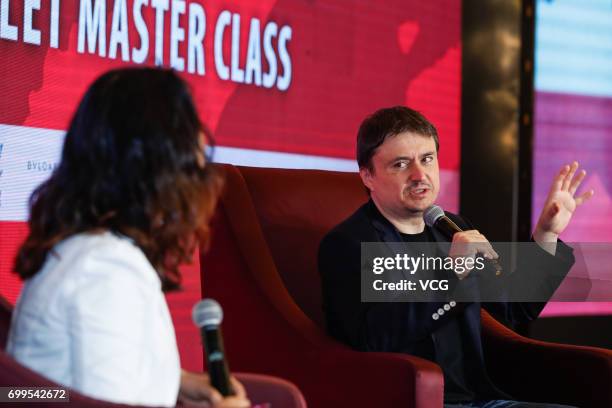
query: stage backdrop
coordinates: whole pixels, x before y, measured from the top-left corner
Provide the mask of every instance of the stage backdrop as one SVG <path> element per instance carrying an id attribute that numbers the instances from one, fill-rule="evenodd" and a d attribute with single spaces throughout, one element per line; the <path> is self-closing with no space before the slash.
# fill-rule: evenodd
<path id="1" fill-rule="evenodd" d="M 533 220 L 534 226 L 547 194 L 551 179 L 564 163 L 577 160 L 588 173 L 579 193 L 588 189 L 595 189 L 595 195 L 585 206 L 578 208 L 571 225 L 561 237 L 568 242 L 612 242 L 612 8 L 612 3 L 608 0 L 538 0 L 536 11 L 535 118 Z M 550 303 L 543 312 L 548 315 L 612 314 L 612 303 Z M 597 283 L 597 276 L 591 276 L 592 281 Z"/>
<path id="2" fill-rule="evenodd" d="M 439 203 L 452 211 L 458 208 L 458 187 L 461 54 L 459 0 L 424 2 L 415 0 L 377 1 L 332 0 L 328 1 L 266 0 L 242 1 L 120 0 L 1 0 L 0 17 L 0 293 L 14 303 L 21 285 L 11 272 L 15 251 L 27 233 L 28 198 L 33 189 L 50 175 L 58 163 L 65 130 L 78 101 L 92 80 L 107 69 L 129 65 L 161 65 L 177 69 L 191 85 L 201 116 L 214 133 L 217 144 L 216 160 L 246 165 L 334 169 L 355 172 L 354 156 L 355 134 L 361 119 L 378 108 L 404 104 L 420 110 L 438 126 L 441 142 L 442 195 Z M 184 365 L 196 368 L 201 365 L 197 336 L 191 328 L 189 309 L 200 296 L 198 264 L 185 268 L 184 291 L 169 297 Z"/>

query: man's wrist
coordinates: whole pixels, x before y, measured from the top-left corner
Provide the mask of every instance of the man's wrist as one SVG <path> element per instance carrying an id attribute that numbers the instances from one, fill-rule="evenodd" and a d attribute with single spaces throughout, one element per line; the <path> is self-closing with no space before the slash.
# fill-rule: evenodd
<path id="1" fill-rule="evenodd" d="M 536 243 L 543 249 L 552 255 L 555 255 L 556 251 L 556 247 L 558 239 L 558 234 L 551 232 L 547 231 L 543 231 L 539 226 L 537 226 L 533 233 L 533 238 Z"/>

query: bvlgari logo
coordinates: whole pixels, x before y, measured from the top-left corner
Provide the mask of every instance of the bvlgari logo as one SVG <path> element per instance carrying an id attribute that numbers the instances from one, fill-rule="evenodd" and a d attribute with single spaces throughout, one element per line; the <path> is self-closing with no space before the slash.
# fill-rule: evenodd
<path id="1" fill-rule="evenodd" d="M 39 161 L 29 160 L 27 163 L 27 171 L 48 172 L 53 171 L 54 169 L 58 167 L 59 162 L 53 162 L 42 160 L 44 161 Z"/>

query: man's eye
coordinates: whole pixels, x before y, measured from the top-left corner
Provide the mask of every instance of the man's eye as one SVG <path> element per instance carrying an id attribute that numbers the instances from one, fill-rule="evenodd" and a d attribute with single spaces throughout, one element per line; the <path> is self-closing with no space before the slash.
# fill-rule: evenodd
<path id="1" fill-rule="evenodd" d="M 422 159 L 423 163 L 429 163 L 433 161 L 433 156 L 427 156 Z"/>
<path id="2" fill-rule="evenodd" d="M 408 163 L 404 162 L 397 162 L 394 164 L 394 168 L 400 169 L 404 169 L 408 167 Z"/>

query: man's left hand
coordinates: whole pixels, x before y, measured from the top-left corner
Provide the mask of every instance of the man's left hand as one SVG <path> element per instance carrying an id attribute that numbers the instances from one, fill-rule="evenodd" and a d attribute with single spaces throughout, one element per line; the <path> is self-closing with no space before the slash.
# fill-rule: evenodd
<path id="1" fill-rule="evenodd" d="M 534 240 L 543 248 L 554 255 L 556 248 L 556 243 L 559 236 L 566 228 L 576 208 L 593 196 L 594 190 L 589 190 L 576 197 L 575 195 L 576 191 L 586 175 L 586 170 L 577 171 L 579 165 L 576 161 L 570 165 L 564 165 L 554 180 L 545 203 L 533 234 Z"/>

